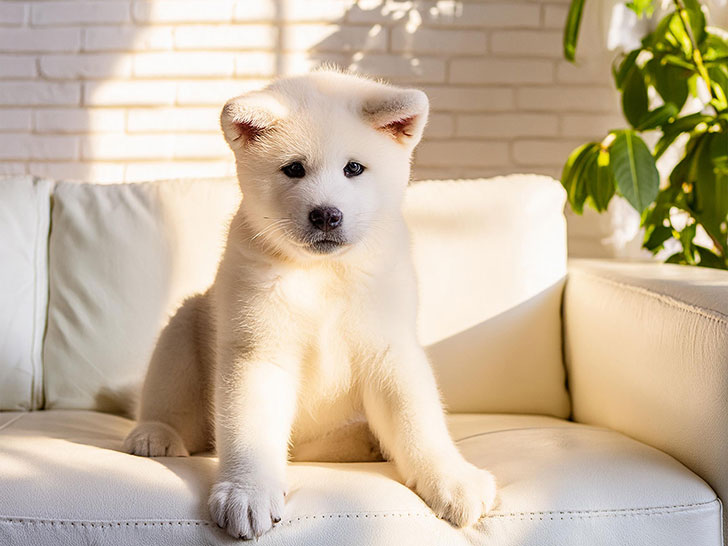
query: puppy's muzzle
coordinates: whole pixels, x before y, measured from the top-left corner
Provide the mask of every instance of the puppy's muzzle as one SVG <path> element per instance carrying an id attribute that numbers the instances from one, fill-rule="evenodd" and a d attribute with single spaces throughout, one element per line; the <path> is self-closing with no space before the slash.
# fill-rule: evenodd
<path id="1" fill-rule="evenodd" d="M 309 215 L 309 221 L 315 228 L 324 232 L 328 232 L 336 229 L 342 224 L 343 218 L 343 213 L 337 208 L 329 206 L 323 206 L 312 209 Z"/>

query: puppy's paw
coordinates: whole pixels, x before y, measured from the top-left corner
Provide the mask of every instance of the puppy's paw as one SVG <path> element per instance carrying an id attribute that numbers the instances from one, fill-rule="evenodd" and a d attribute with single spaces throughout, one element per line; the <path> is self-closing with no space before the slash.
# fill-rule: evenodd
<path id="1" fill-rule="evenodd" d="M 131 432 L 124 441 L 122 450 L 128 453 L 141 456 L 152 457 L 160 457 L 164 456 L 175 457 L 188 456 L 189 454 L 185 447 L 182 439 L 176 431 L 171 427 L 163 423 L 157 422 L 141 422 Z"/>
<path id="2" fill-rule="evenodd" d="M 496 498 L 496 485 L 495 478 L 487 471 L 480 469 L 462 459 L 449 465 L 441 465 L 416 477 L 408 483 L 431 508 L 437 516 L 448 521 L 456 527 L 465 527 L 473 525 L 484 515 L 492 509 Z"/>
<path id="3" fill-rule="evenodd" d="M 284 485 L 270 480 L 263 480 L 250 476 L 234 481 L 222 481 L 213 486 L 208 503 L 209 512 L 213 520 L 230 535 L 236 538 L 250 539 L 259 537 L 280 521 L 283 515 L 284 499 Z"/>

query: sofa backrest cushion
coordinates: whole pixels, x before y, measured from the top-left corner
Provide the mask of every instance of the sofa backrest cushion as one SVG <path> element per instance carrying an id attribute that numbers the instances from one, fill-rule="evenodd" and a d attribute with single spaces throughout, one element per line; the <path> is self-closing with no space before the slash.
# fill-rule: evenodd
<path id="1" fill-rule="evenodd" d="M 0 410 L 23 410 L 36 409 L 42 407 L 42 366 L 41 353 L 47 301 L 47 248 L 49 225 L 51 182 L 27 176 L 20 176 L 0 180 Z"/>
<path id="2" fill-rule="evenodd" d="M 516 175 L 489 180 L 416 183 L 409 187 L 405 212 L 413 233 L 413 249 L 421 300 L 419 331 L 433 362 L 447 404 L 452 411 L 537 413 L 566 416 L 569 412 L 561 350 L 560 300 L 566 265 L 564 195 L 559 184 L 547 177 Z M 228 222 L 240 196 L 233 181 L 175 181 L 124 185 L 57 184 L 50 247 L 50 299 L 44 357 L 46 408 L 85 408 L 116 412 L 130 409 L 160 329 L 185 297 L 205 289 L 213 279 Z"/>
<path id="3" fill-rule="evenodd" d="M 44 350 L 46 408 L 83 408 L 114 412 L 127 412 L 131 410 L 159 331 L 186 296 L 205 289 L 212 282 L 224 242 L 227 223 L 239 204 L 239 189 L 233 181 L 164 181 L 151 183 L 98 185 L 60 182 L 55 187 L 49 254 L 50 270 L 48 321 Z"/>
<path id="4" fill-rule="evenodd" d="M 530 175 L 511 175 L 489 179 L 422 182 L 410 187 L 407 197 L 406 215 L 412 232 L 415 265 L 418 273 L 420 304 L 419 325 L 420 339 L 427 348 L 447 406 L 453 412 L 513 412 L 569 416 L 569 405 L 562 354 L 560 308 L 562 291 L 566 273 L 566 227 L 563 211 L 565 196 L 560 184 L 549 177 Z"/>

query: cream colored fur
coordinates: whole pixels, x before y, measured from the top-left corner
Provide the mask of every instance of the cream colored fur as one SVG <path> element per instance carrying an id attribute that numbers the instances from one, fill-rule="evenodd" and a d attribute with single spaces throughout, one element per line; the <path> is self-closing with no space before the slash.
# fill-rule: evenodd
<path id="1" fill-rule="evenodd" d="M 160 336 L 145 383 L 139 423 L 124 443 L 127 452 L 148 456 L 180 456 L 210 448 L 214 441 L 220 459 L 219 476 L 209 498 L 210 515 L 234 537 L 250 538 L 261 535 L 283 516 L 287 460 L 376 460 L 382 454 L 393 461 L 406 482 L 441 517 L 460 527 L 474 524 L 494 504 L 494 477 L 465 461 L 449 437 L 434 376 L 416 334 L 416 290 L 408 233 L 400 208 L 409 178 L 411 153 L 420 138 L 427 119 L 428 101 L 421 91 L 400 89 L 354 76 L 327 71 L 277 81 L 264 90 L 233 99 L 224 106 L 221 123 L 235 158 L 244 198 L 232 224 L 214 285 L 207 293 L 187 300 Z M 307 219 L 312 207 L 333 205 L 343 212 L 343 223 L 335 230 L 339 246 L 316 251 L 311 244 L 320 234 Z M 297 160 L 307 169 L 304 178 L 290 179 L 280 169 Z M 345 178 L 343 168 L 351 160 L 367 167 L 361 176 Z"/>

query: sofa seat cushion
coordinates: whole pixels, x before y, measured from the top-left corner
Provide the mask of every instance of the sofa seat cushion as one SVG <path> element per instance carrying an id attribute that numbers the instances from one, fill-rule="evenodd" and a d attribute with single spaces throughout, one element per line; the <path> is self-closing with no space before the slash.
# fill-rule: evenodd
<path id="1" fill-rule="evenodd" d="M 493 470 L 501 488 L 498 508 L 474 528 L 459 530 L 434 517 L 420 498 L 404 486 L 390 463 L 326 464 L 297 463 L 289 466 L 289 492 L 283 521 L 257 542 L 261 545 L 470 545 L 526 546 L 603 544 L 646 545 L 721 545 L 720 502 L 706 483 L 669 456 L 612 431 L 541 416 L 464 414 L 449 416 L 450 429 L 464 455 L 475 464 Z M 119 416 L 83 411 L 57 410 L 31 413 L 0 413 L 0 543 L 4 545 L 196 545 L 237 544 L 209 521 L 205 501 L 217 465 L 214 456 L 148 459 L 120 453 L 119 446 L 133 423 Z"/>

